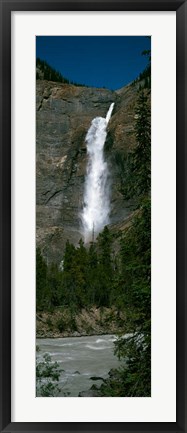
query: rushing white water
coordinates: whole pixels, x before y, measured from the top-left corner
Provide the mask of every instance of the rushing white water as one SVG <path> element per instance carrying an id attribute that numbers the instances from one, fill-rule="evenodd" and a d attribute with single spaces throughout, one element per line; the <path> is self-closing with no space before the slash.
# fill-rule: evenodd
<path id="1" fill-rule="evenodd" d="M 37 359 L 39 362 L 43 361 L 43 356 L 46 352 L 51 356 L 52 362 L 57 361 L 62 371 L 59 383 L 59 387 L 61 390 L 59 396 L 64 396 L 64 392 L 69 394 L 66 396 L 73 397 L 78 397 L 79 392 L 89 390 L 93 384 L 101 385 L 103 380 L 95 382 L 89 378 L 95 376 L 104 378 L 108 378 L 108 372 L 113 368 L 118 368 L 125 363 L 119 360 L 114 354 L 114 343 L 116 340 L 116 335 L 101 335 L 99 336 L 71 337 L 61 338 L 36 339 L 36 343 L 40 350 L 37 354 Z"/>
<path id="2" fill-rule="evenodd" d="M 107 134 L 107 126 L 112 114 L 114 103 L 112 103 L 107 113 L 106 118 L 98 117 L 94 118 L 86 136 L 87 150 L 88 157 L 87 174 L 85 183 L 84 198 L 84 206 L 81 217 L 83 225 L 84 235 L 86 241 L 88 241 L 94 231 L 95 234 L 99 233 L 109 222 L 110 205 L 108 168 L 107 163 L 104 159 L 104 146 Z"/>

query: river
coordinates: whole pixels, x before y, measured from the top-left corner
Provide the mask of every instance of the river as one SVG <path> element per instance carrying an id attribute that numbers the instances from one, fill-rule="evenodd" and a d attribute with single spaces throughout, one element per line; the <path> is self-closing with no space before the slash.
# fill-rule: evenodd
<path id="1" fill-rule="evenodd" d="M 73 397 L 78 396 L 79 392 L 88 390 L 94 384 L 100 385 L 103 381 L 101 380 L 94 381 L 89 378 L 96 376 L 99 377 L 106 378 L 110 369 L 119 367 L 121 363 L 113 353 L 114 347 L 114 342 L 116 338 L 114 335 L 103 335 L 99 336 L 74 337 L 64 338 L 38 339 L 37 338 L 36 343 L 40 350 L 37 354 L 38 361 L 42 360 L 44 353 L 49 353 L 53 362 L 57 361 L 63 371 L 60 377 L 59 386 L 62 390 L 59 396 L 64 396 L 64 393 L 68 393 L 68 396 Z"/>

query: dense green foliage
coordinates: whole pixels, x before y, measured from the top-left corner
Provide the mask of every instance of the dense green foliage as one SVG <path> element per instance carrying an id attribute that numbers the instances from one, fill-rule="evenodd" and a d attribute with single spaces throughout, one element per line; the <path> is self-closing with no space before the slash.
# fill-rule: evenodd
<path id="1" fill-rule="evenodd" d="M 138 84 L 139 88 L 139 90 L 146 89 L 151 89 L 151 50 L 144 50 L 142 53 L 142 55 L 147 57 L 148 61 L 147 65 L 145 68 L 139 75 L 131 84 L 133 86 L 137 84 Z"/>
<path id="2" fill-rule="evenodd" d="M 81 239 L 77 248 L 67 241 L 63 261 L 63 265 L 60 270 L 56 265 L 47 266 L 39 250 L 37 250 L 37 310 L 50 309 L 60 305 L 71 307 L 71 318 L 73 322 L 77 310 L 83 307 L 90 308 L 93 304 L 99 307 L 106 306 L 115 306 L 119 314 L 119 320 L 124 332 L 115 343 L 115 351 L 118 356 L 126 360 L 126 365 L 109 380 L 105 381 L 100 389 L 100 396 L 151 396 L 151 390 L 151 201 L 150 197 L 151 179 L 151 154 L 150 105 L 147 91 L 140 91 L 135 114 L 136 122 L 135 130 L 136 140 L 136 145 L 125 160 L 118 160 L 121 167 L 121 177 L 124 173 L 124 181 L 121 186 L 121 191 L 125 198 L 133 198 L 135 204 L 133 213 L 130 221 L 123 232 L 112 234 L 106 226 L 100 236 L 86 248 Z M 116 239 L 120 248 L 115 249 Z M 125 319 L 121 320 L 120 311 Z M 64 323 L 58 325 L 63 329 Z"/>
<path id="3" fill-rule="evenodd" d="M 121 261 L 121 268 L 117 279 L 115 288 L 116 292 L 115 302 L 118 307 L 125 311 L 125 316 L 124 331 L 129 337 L 120 336 L 116 343 L 116 354 L 121 358 L 126 359 L 127 365 L 111 381 L 102 385 L 102 391 L 103 395 L 123 396 L 150 396 L 151 388 L 151 292 L 150 288 L 151 276 L 151 248 L 150 241 L 151 217 L 150 198 L 147 198 L 142 201 L 141 207 L 136 212 L 131 226 L 125 230 L 125 234 L 121 241 L 121 249 L 120 253 Z"/>
<path id="4" fill-rule="evenodd" d="M 41 362 L 37 360 L 36 367 L 36 394 L 37 396 L 48 397 L 58 396 L 59 392 L 61 391 L 58 385 L 60 375 L 62 371 L 59 367 L 59 365 L 57 362 L 53 363 L 49 354 L 45 353 Z"/>
<path id="5" fill-rule="evenodd" d="M 98 237 L 97 243 L 91 243 L 88 250 L 81 239 L 77 248 L 67 241 L 63 259 L 63 270 L 59 269 L 57 265 L 53 264 L 47 267 L 46 263 L 39 249 L 37 249 L 36 260 L 36 283 L 37 289 L 36 293 L 37 299 L 37 310 L 50 310 L 57 306 L 69 306 L 73 312 L 84 307 L 89 307 L 93 305 L 100 306 L 109 306 L 112 287 L 112 282 L 114 277 L 114 273 L 112 257 L 112 236 L 106 226 L 103 231 Z"/>
<path id="6" fill-rule="evenodd" d="M 83 84 L 79 84 L 75 82 L 71 81 L 63 76 L 63 75 L 48 64 L 45 60 L 40 60 L 42 59 L 38 58 L 36 60 L 36 69 L 37 67 L 36 74 L 36 79 L 41 79 L 51 81 L 58 82 L 66 84 L 71 84 L 77 86 L 84 86 Z"/>
<path id="7" fill-rule="evenodd" d="M 136 145 L 134 149 L 128 154 L 128 159 L 126 162 L 126 171 L 124 179 L 123 188 L 123 192 L 124 196 L 128 199 L 133 198 L 139 203 L 143 197 L 147 196 L 150 192 L 151 184 L 151 122 L 150 103 L 148 94 L 143 91 L 141 91 L 138 98 L 137 105 L 135 113 L 136 122 L 135 127 Z"/>

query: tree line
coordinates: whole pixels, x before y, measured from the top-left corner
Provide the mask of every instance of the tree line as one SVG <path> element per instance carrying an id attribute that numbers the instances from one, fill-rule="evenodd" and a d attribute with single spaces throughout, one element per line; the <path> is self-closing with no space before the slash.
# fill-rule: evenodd
<path id="1" fill-rule="evenodd" d="M 59 82 L 65 84 L 71 84 L 77 86 L 81 86 L 85 87 L 85 85 L 83 84 L 77 83 L 66 78 L 58 71 L 54 68 L 49 65 L 45 60 L 40 60 L 42 59 L 38 58 L 36 60 L 36 78 L 37 80 L 41 79 L 49 81 Z"/>
<path id="2" fill-rule="evenodd" d="M 145 55 L 148 60 L 148 62 L 146 66 L 142 72 L 139 75 L 131 84 L 133 86 L 138 83 L 139 83 L 139 90 L 146 89 L 151 89 L 151 50 L 145 50 L 141 53 L 144 57 Z"/>
<path id="3" fill-rule="evenodd" d="M 91 307 L 92 305 L 101 306 L 109 306 L 112 302 L 111 292 L 112 282 L 116 273 L 115 264 L 112 255 L 112 235 L 106 226 L 103 231 L 98 237 L 97 242 L 91 242 L 89 248 L 86 248 L 82 239 L 80 239 L 78 247 L 76 247 L 67 240 L 62 263 L 60 268 L 55 264 L 47 265 L 45 259 L 42 257 L 41 250 L 37 247 L 36 260 L 36 278 L 37 310 L 50 310 L 55 307 L 64 305 L 75 309 L 80 309 L 84 307 Z"/>

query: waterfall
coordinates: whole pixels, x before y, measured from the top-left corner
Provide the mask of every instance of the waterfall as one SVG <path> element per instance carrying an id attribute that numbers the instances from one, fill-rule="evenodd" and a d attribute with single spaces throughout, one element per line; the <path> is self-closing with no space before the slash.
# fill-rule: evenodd
<path id="1" fill-rule="evenodd" d="M 97 235 L 109 221 L 110 205 L 108 168 L 107 163 L 104 159 L 104 146 L 107 134 L 107 126 L 111 116 L 114 105 L 112 102 L 105 118 L 99 117 L 94 118 L 88 131 L 86 136 L 87 152 L 88 157 L 87 170 L 84 193 L 84 206 L 81 216 L 83 227 L 85 241 L 89 241 L 93 232 Z"/>

